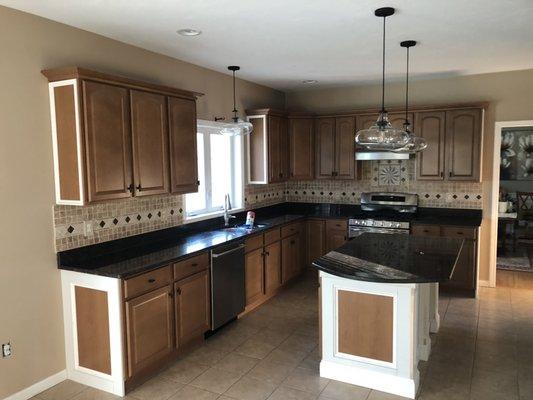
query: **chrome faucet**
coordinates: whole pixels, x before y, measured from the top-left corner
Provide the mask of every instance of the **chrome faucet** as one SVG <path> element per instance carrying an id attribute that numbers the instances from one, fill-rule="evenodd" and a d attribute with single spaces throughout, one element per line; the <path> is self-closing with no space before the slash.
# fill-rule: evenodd
<path id="1" fill-rule="evenodd" d="M 229 194 L 226 194 L 225 196 L 224 207 L 224 215 L 223 213 L 224 221 L 224 225 L 225 227 L 229 227 L 229 220 L 231 219 L 235 219 L 236 217 L 232 215 L 229 214 L 229 210 L 231 209 L 230 197 Z"/>

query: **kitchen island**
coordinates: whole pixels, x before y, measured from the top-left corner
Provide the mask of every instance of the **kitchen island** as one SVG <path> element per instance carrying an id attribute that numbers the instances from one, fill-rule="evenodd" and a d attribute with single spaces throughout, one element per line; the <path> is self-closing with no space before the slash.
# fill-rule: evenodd
<path id="1" fill-rule="evenodd" d="M 438 305 L 438 283 L 448 280 L 452 275 L 463 246 L 463 239 L 454 239 L 365 233 L 314 261 L 313 265 L 320 270 L 320 326 L 322 360 L 320 364 L 320 376 L 415 399 L 419 383 L 418 361 L 428 359 L 431 348 L 430 332 L 437 333 L 439 324 Z"/>

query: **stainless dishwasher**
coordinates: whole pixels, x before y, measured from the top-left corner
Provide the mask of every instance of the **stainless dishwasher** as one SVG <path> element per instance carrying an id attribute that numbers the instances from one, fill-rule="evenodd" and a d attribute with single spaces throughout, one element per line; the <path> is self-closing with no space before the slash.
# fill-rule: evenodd
<path id="1" fill-rule="evenodd" d="M 211 306 L 212 330 L 216 329 L 233 319 L 239 314 L 244 311 L 245 305 L 245 247 L 244 242 L 231 243 L 233 244 L 218 247 L 211 251 Z"/>

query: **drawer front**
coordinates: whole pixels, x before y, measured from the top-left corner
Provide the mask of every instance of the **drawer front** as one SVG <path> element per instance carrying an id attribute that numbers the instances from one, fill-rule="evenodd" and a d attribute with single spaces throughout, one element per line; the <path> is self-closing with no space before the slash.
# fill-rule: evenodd
<path id="1" fill-rule="evenodd" d="M 264 241 L 265 245 L 267 245 L 276 241 L 280 240 L 281 235 L 280 237 L 281 231 L 280 233 L 280 228 L 274 228 L 264 233 Z"/>
<path id="2" fill-rule="evenodd" d="M 476 228 L 468 227 L 442 226 L 442 237 L 457 238 L 472 239 L 476 239 Z"/>
<path id="3" fill-rule="evenodd" d="M 299 232 L 299 231 L 301 224 L 297 222 L 298 223 L 291 223 L 286 225 L 281 228 L 281 235 L 282 237 L 286 237 Z"/>
<path id="4" fill-rule="evenodd" d="M 209 268 L 209 257 L 208 253 L 204 253 L 178 262 L 173 264 L 174 272 L 174 280 L 178 280 L 192 275 L 198 272 L 205 270 Z"/>
<path id="5" fill-rule="evenodd" d="M 326 220 L 326 230 L 347 230 L 347 221 L 345 220 Z"/>
<path id="6" fill-rule="evenodd" d="M 440 236 L 441 234 L 441 227 L 438 225 L 412 225 L 411 230 L 411 234 L 415 236 Z"/>
<path id="7" fill-rule="evenodd" d="M 166 266 L 126 280 L 124 282 L 124 294 L 125 298 L 131 298 L 169 284 L 172 280 L 172 271 L 170 266 Z"/>
<path id="8" fill-rule="evenodd" d="M 263 234 L 259 234 L 246 239 L 245 242 L 245 252 L 253 251 L 254 250 L 258 248 L 263 247 Z"/>

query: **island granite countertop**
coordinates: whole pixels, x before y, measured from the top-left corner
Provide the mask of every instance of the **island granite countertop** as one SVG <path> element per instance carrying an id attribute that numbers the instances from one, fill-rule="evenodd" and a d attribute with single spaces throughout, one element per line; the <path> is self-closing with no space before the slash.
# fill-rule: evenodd
<path id="1" fill-rule="evenodd" d="M 366 233 L 353 239 L 337 249 L 326 254 L 313 262 L 314 266 L 320 270 L 330 274 L 349 279 L 385 283 L 420 283 L 443 282 L 451 278 L 464 241 L 463 239 L 424 237 L 396 234 L 386 234 Z"/>

